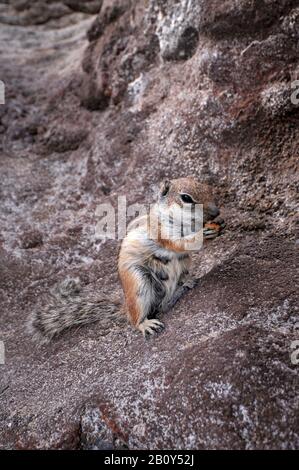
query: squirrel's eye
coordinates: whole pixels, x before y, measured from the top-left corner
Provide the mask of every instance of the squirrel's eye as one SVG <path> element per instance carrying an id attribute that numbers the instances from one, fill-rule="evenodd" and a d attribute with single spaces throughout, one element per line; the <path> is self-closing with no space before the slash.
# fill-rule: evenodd
<path id="1" fill-rule="evenodd" d="M 193 204 L 195 203 L 191 196 L 187 194 L 181 194 L 181 200 L 185 203 Z"/>

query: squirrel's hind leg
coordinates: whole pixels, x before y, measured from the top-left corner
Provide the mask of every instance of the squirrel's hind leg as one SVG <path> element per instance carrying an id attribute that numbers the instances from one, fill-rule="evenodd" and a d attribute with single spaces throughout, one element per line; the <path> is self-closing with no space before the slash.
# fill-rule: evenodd
<path id="1" fill-rule="evenodd" d="M 131 323 L 145 336 L 149 334 L 151 335 L 159 331 L 164 328 L 163 323 L 156 319 L 151 317 L 155 314 L 159 307 L 165 294 L 165 289 L 160 281 L 155 277 L 150 269 L 143 266 L 136 266 L 135 269 L 130 272 L 126 272 L 124 276 L 122 276 L 122 282 L 126 300 L 126 304 L 127 314 Z"/>
<path id="2" fill-rule="evenodd" d="M 197 285 L 197 279 L 189 278 L 184 282 L 184 284 L 178 286 L 175 291 L 172 297 L 166 304 L 162 306 L 162 311 L 165 313 L 169 311 L 178 301 L 186 292 L 193 288 Z"/>
<path id="3" fill-rule="evenodd" d="M 141 308 L 141 314 L 139 322 L 136 326 L 139 331 L 145 336 L 160 332 L 164 328 L 164 324 L 160 321 L 152 317 L 156 314 L 165 295 L 165 289 L 160 279 L 158 279 L 153 271 L 150 267 L 140 267 L 138 270 L 140 283 L 137 291 L 137 295 Z"/>

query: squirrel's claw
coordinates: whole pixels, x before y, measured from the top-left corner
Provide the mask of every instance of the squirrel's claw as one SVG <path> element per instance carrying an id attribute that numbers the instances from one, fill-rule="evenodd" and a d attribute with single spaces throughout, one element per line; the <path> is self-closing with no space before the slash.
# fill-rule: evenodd
<path id="1" fill-rule="evenodd" d="M 143 322 L 138 325 L 138 328 L 142 333 L 145 338 L 148 335 L 152 335 L 159 332 L 160 331 L 164 328 L 164 324 L 158 320 L 156 319 L 145 319 Z"/>
<path id="2" fill-rule="evenodd" d="M 226 224 L 222 218 L 218 217 L 217 218 L 211 222 L 206 223 L 203 229 L 203 233 L 204 239 L 213 239 L 220 235 L 225 228 Z"/>

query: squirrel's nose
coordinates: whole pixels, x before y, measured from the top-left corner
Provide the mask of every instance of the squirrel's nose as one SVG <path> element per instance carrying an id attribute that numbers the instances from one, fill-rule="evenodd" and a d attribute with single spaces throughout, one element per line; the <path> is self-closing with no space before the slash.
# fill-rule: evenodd
<path id="1" fill-rule="evenodd" d="M 209 204 L 208 209 L 209 216 L 213 219 L 217 217 L 220 213 L 220 211 L 216 205 L 214 204 Z"/>

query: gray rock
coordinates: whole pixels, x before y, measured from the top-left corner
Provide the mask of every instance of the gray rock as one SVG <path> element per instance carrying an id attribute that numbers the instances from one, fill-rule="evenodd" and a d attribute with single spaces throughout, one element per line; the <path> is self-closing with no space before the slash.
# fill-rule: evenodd
<path id="1" fill-rule="evenodd" d="M 6 105 L 0 105 L 0 169 L 1 177 L 0 198 L 0 340 L 4 342 L 6 364 L 0 364 L 0 445 L 1 449 L 119 449 L 294 449 L 299 447 L 298 410 L 298 366 L 293 360 L 293 346 L 298 339 L 297 283 L 298 247 L 296 237 L 298 173 L 298 104 L 291 100 L 292 84 L 298 77 L 297 2 L 289 0 L 253 1 L 147 1 L 122 2 L 111 0 L 100 2 L 12 2 L 1 5 L 0 39 L 7 46 L 0 51 L 1 79 L 6 83 Z M 151 202 L 160 179 L 192 174 L 214 185 L 227 231 L 193 258 L 193 269 L 200 282 L 165 318 L 165 332 L 147 342 L 128 326 L 113 325 L 103 332 L 97 324 L 71 331 L 49 344 L 36 344 L 25 327 L 32 310 L 42 307 L 52 287 L 68 278 L 77 280 L 75 285 L 114 293 L 119 288 L 116 269 L 119 241 L 99 241 L 95 235 L 96 207 L 101 202 L 116 204 L 118 195 L 127 195 L 128 203 Z"/>

